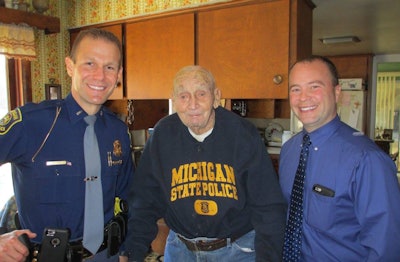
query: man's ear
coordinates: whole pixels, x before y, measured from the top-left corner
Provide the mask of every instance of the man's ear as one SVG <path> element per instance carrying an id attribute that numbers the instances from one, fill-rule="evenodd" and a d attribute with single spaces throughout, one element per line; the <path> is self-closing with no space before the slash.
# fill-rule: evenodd
<path id="1" fill-rule="evenodd" d="M 214 105 L 213 103 L 214 108 L 218 108 L 216 107 L 220 106 L 221 100 L 221 91 L 217 88 L 215 88 L 214 93 Z"/>
<path id="2" fill-rule="evenodd" d="M 337 104 L 338 102 L 340 97 L 341 91 L 341 87 L 339 84 L 335 86 L 334 89 L 336 101 Z"/>
<path id="3" fill-rule="evenodd" d="M 72 77 L 73 71 L 74 63 L 70 57 L 66 57 L 65 59 L 65 63 L 68 75 L 71 77 Z"/>
<path id="4" fill-rule="evenodd" d="M 122 65 L 118 71 L 118 79 L 116 85 L 117 86 L 123 83 L 122 82 L 121 80 L 123 75 L 123 68 Z"/>

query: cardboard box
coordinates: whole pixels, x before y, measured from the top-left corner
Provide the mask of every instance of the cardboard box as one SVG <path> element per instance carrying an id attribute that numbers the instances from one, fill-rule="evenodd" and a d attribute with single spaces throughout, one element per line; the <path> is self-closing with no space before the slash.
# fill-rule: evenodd
<path id="1" fill-rule="evenodd" d="M 365 88 L 365 83 L 363 83 L 363 79 L 361 78 L 341 78 L 343 79 L 339 79 L 339 83 L 341 86 L 343 91 L 344 90 L 364 90 Z"/>

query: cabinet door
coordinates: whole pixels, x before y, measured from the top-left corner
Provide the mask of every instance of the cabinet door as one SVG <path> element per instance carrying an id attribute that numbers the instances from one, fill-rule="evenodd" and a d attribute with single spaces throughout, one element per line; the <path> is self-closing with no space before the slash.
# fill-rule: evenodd
<path id="1" fill-rule="evenodd" d="M 122 24 L 118 24 L 116 25 L 100 27 L 99 28 L 112 32 L 121 42 L 122 44 Z M 123 99 L 123 79 L 120 79 L 119 83 L 109 98 L 109 100 L 114 100 Z M 72 45 L 76 38 L 79 32 L 80 31 L 72 31 L 70 34 L 70 45 L 72 49 Z"/>
<path id="2" fill-rule="evenodd" d="M 372 64 L 373 56 L 369 54 L 362 54 L 360 55 L 352 55 L 332 56 L 328 57 L 335 65 L 338 71 L 340 78 L 363 78 L 364 82 L 368 84 L 371 76 L 372 70 Z"/>
<path id="3" fill-rule="evenodd" d="M 211 71 L 215 77 L 217 86 L 221 89 L 223 98 L 254 98 L 258 99 L 269 98 L 287 98 L 288 94 L 287 87 L 289 52 L 289 7 L 290 1 L 283 0 L 216 10 L 201 12 L 198 15 L 198 63 Z M 273 82 L 276 76 L 282 77 L 282 82 L 277 84 Z"/>
<path id="4" fill-rule="evenodd" d="M 120 79 L 119 83 L 109 98 L 109 100 L 112 100 L 123 99 L 124 94 L 123 89 L 123 79 Z M 122 24 L 119 24 L 115 25 L 102 27 L 100 28 L 109 31 L 115 34 L 119 40 L 123 43 L 122 36 Z M 123 56 L 122 63 L 124 63 L 124 58 Z"/>
<path id="5" fill-rule="evenodd" d="M 171 97 L 173 79 L 178 70 L 184 66 L 194 64 L 194 14 L 184 14 L 173 16 L 153 19 L 126 24 L 126 73 L 127 95 L 127 99 L 167 99 Z"/>

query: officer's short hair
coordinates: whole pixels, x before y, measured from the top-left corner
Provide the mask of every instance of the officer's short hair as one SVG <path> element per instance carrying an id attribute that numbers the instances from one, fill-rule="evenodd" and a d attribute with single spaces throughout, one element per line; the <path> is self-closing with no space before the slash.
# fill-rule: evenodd
<path id="1" fill-rule="evenodd" d="M 120 40 L 112 33 L 108 31 L 96 28 L 89 28 L 91 29 L 87 29 L 80 31 L 73 44 L 70 53 L 70 57 L 75 64 L 76 60 L 76 53 L 79 45 L 84 38 L 89 37 L 95 39 L 102 39 L 110 42 L 115 44 L 118 48 L 120 55 L 119 67 L 123 66 L 122 65 L 122 48 Z"/>
<path id="2" fill-rule="evenodd" d="M 316 55 L 312 55 L 310 56 L 305 58 L 298 61 L 290 67 L 290 72 L 294 66 L 299 63 L 309 62 L 310 63 L 316 61 L 320 61 L 324 63 L 328 68 L 329 71 L 331 75 L 332 80 L 332 84 L 333 86 L 337 86 L 339 82 L 339 80 L 338 82 L 339 76 L 338 71 L 334 63 L 328 58 L 324 56 Z"/>

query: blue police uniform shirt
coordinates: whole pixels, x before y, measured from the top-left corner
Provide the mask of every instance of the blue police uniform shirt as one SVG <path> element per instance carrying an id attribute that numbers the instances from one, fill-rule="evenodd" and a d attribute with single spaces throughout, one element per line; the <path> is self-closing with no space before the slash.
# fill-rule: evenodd
<path id="1" fill-rule="evenodd" d="M 43 229 L 47 227 L 58 228 L 69 228 L 71 232 L 71 240 L 81 239 L 83 234 L 85 190 L 85 169 L 83 143 L 84 132 L 87 126 L 83 119 L 87 115 L 69 94 L 65 100 L 55 100 L 45 101 L 38 104 L 31 103 L 10 112 L 0 121 L 0 163 L 11 162 L 14 188 L 22 228 L 26 228 L 38 234 L 33 242 L 41 242 Z M 104 218 L 105 224 L 113 217 L 115 196 L 126 200 L 127 192 L 134 170 L 131 154 L 130 139 L 127 126 L 106 108 L 102 107 L 97 114 L 95 129 L 99 145 L 101 161 L 101 175 L 103 192 Z"/>
<path id="2" fill-rule="evenodd" d="M 386 153 L 381 150 L 372 140 L 343 123 L 338 117 L 324 126 L 310 133 L 312 144 L 310 150 L 306 173 L 304 195 L 304 212 L 302 250 L 302 261 L 400 261 L 399 241 L 400 237 L 400 190 L 396 175 L 396 166 Z M 290 195 L 301 149 L 302 138 L 304 130 L 284 144 L 280 156 L 280 184 L 286 200 L 290 202 Z"/>

